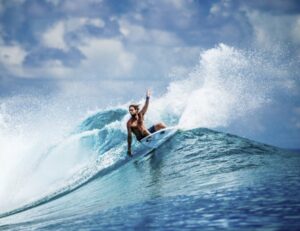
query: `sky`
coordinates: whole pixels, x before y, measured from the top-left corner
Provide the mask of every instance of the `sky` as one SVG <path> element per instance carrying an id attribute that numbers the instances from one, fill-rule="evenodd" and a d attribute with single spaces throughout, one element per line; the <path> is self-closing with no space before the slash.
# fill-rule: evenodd
<path id="1" fill-rule="evenodd" d="M 32 95 L 39 97 L 67 96 L 71 98 L 81 97 L 92 104 L 107 105 L 139 98 L 149 86 L 154 89 L 153 94 L 158 97 L 168 91 L 170 84 L 194 78 L 195 73 L 206 77 L 204 82 L 217 82 L 222 78 L 232 81 L 240 89 L 246 91 L 252 87 L 251 96 L 244 97 L 240 91 L 235 95 L 249 102 L 236 101 L 231 108 L 248 107 L 242 112 L 236 109 L 236 114 L 243 114 L 243 122 L 215 123 L 214 128 L 278 146 L 292 148 L 300 148 L 300 78 L 299 74 L 300 46 L 300 3 L 296 0 L 251 1 L 231 0 L 163 0 L 159 1 L 147 0 L 141 1 L 131 0 L 0 0 L 0 102 L 5 102 L 19 96 Z M 213 80 L 209 73 L 215 76 L 214 70 L 219 70 L 222 74 Z M 256 103 L 263 98 L 265 103 Z M 228 78 L 237 74 L 239 78 Z M 221 86 L 228 85 L 228 81 Z"/>

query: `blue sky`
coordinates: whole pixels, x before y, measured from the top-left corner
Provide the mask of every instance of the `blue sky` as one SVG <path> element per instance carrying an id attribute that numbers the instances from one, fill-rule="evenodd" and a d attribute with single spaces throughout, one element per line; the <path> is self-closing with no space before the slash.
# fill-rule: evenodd
<path id="1" fill-rule="evenodd" d="M 231 124 L 229 130 L 224 126 L 219 129 L 284 147 L 300 147 L 300 106 L 299 93 L 300 88 L 299 71 L 300 49 L 300 5 L 298 1 L 287 0 L 259 1 L 218 0 L 214 1 L 204 0 L 164 0 L 158 1 L 104 0 L 3 0 L 0 3 L 0 99 L 3 100 L 20 94 L 81 96 L 104 105 L 108 98 L 115 98 L 111 102 L 125 101 L 140 97 L 148 86 L 155 89 L 156 95 L 163 94 L 171 82 L 189 75 L 201 61 L 201 54 L 222 44 L 237 50 L 253 61 L 251 54 L 260 58 L 262 63 L 266 62 L 267 72 L 262 69 L 262 82 L 276 83 L 268 104 L 263 106 L 266 110 L 254 112 L 258 116 L 253 119 L 259 129 L 249 133 L 240 131 L 248 129 L 249 120 L 238 126 Z M 251 73 L 256 73 L 255 66 L 242 71 L 246 77 Z M 269 76 L 277 76 L 270 80 Z"/>

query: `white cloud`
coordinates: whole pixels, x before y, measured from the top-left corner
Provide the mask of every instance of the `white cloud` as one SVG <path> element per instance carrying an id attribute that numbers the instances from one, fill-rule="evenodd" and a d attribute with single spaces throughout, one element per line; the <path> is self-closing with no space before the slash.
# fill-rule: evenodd
<path id="1" fill-rule="evenodd" d="M 0 63 L 11 73 L 17 76 L 27 78 L 39 78 L 43 77 L 58 78 L 71 78 L 75 77 L 80 78 L 91 77 L 98 78 L 109 78 L 120 77 L 130 75 L 135 63 L 136 59 L 135 55 L 127 51 L 122 42 L 116 38 L 104 39 L 95 38 L 86 33 L 81 33 L 79 41 L 68 41 L 65 39 L 67 34 L 80 29 L 84 26 L 89 25 L 99 28 L 105 27 L 105 23 L 100 18 L 94 18 L 78 17 L 60 21 L 56 23 L 45 31 L 41 36 L 42 44 L 47 47 L 59 49 L 67 52 L 71 46 L 75 46 L 85 57 L 77 67 L 72 67 L 65 66 L 61 60 L 55 59 L 45 61 L 37 67 L 22 66 L 27 53 L 21 46 L 14 44 L 9 46 L 5 45 L 4 46 L 0 40 Z"/>
<path id="2" fill-rule="evenodd" d="M 195 47 L 183 47 L 177 46 L 172 48 L 153 44 L 142 43 L 138 46 L 126 48 L 122 42 L 116 38 L 108 39 L 102 39 L 90 37 L 85 37 L 81 43 L 76 46 L 85 57 L 77 67 L 64 67 L 62 63 L 58 61 L 46 62 L 43 67 L 36 69 L 35 73 L 33 69 L 34 76 L 38 76 L 42 73 L 47 76 L 61 78 L 59 77 L 86 79 L 90 78 L 97 79 L 111 79 L 133 77 L 145 79 L 146 78 L 153 78 L 157 80 L 157 76 L 166 77 L 172 70 L 173 78 L 182 78 L 183 74 L 182 70 L 186 67 L 187 63 L 196 62 L 199 54 L 199 48 Z M 138 59 L 137 57 L 143 57 Z"/>
<path id="3" fill-rule="evenodd" d="M 147 31 L 144 27 L 137 25 L 132 24 L 125 20 L 119 20 L 120 31 L 123 36 L 130 41 L 134 42 L 143 43 L 149 43 L 164 46 L 172 46 L 181 44 L 182 42 L 175 34 L 170 32 L 161 30 L 153 29 L 147 29 Z"/>
<path id="4" fill-rule="evenodd" d="M 62 11 L 66 13 L 72 13 L 79 14 L 79 15 L 83 12 L 88 12 L 92 10 L 93 10 L 94 7 L 102 3 L 104 1 L 102 0 L 84 0 L 86 1 L 78 0 L 60 0 L 59 2 L 59 6 Z"/>
<path id="5" fill-rule="evenodd" d="M 14 45 L 0 45 L 0 63 L 9 71 L 14 74 L 18 75 L 23 74 L 22 64 L 27 54 L 26 50 L 24 49 L 20 46 L 16 44 L 12 44 Z"/>
<path id="6" fill-rule="evenodd" d="M 212 4 L 212 7 L 210 9 L 210 14 L 215 15 L 219 13 L 221 9 L 221 8 L 219 4 Z"/>
<path id="7" fill-rule="evenodd" d="M 83 54 L 86 58 L 76 67 L 71 68 L 66 66 L 59 60 L 48 60 L 38 67 L 23 67 L 23 63 L 27 53 L 22 47 L 16 44 L 8 46 L 6 45 L 0 45 L 0 63 L 11 73 L 19 77 L 32 78 L 50 77 L 53 78 L 71 78 L 75 77 L 84 78 L 90 77 L 99 78 L 110 78 L 121 77 L 130 75 L 135 64 L 136 59 L 135 55 L 127 51 L 122 42 L 116 39 L 100 39 L 89 37 L 85 37 L 77 47 Z M 68 49 L 64 42 L 58 39 L 55 45 L 57 48 L 64 49 Z M 62 36 L 61 30 L 56 29 L 51 36 L 54 36 L 55 32 Z M 62 24 L 57 24 L 61 28 Z M 51 43 L 47 45 L 55 46 Z M 99 21 L 94 21 L 98 24 Z"/>
<path id="8" fill-rule="evenodd" d="M 180 9 L 184 7 L 186 3 L 191 2 L 192 1 L 182 0 L 165 0 L 165 2 L 173 5 L 174 6 L 178 9 Z"/>
<path id="9" fill-rule="evenodd" d="M 119 41 L 115 39 L 101 39 L 87 38 L 84 43 L 77 48 L 85 55 L 86 59 L 82 63 L 79 70 L 81 72 L 95 76 L 108 77 L 122 76 L 126 75 L 130 73 L 134 65 L 136 59 L 134 55 L 125 50 L 123 44 Z"/>
<path id="10" fill-rule="evenodd" d="M 38 78 L 42 76 L 54 78 L 70 78 L 74 76 L 74 69 L 64 66 L 62 62 L 59 60 L 49 60 L 39 67 L 29 68 L 26 69 L 26 72 L 30 74 L 28 75 L 31 77 L 38 77 Z"/>
<path id="11" fill-rule="evenodd" d="M 77 48 L 84 54 L 85 58 L 77 67 L 67 67 L 59 60 L 49 60 L 38 67 L 26 68 L 26 77 L 40 77 L 42 76 L 54 78 L 73 78 L 86 79 L 91 78 L 108 79 L 112 79 L 116 77 L 123 77 L 130 74 L 134 66 L 136 59 L 136 57 L 125 49 L 122 43 L 116 39 L 99 39 L 88 37 L 87 36 Z"/>
<path id="12" fill-rule="evenodd" d="M 134 71 L 134 76 L 139 76 L 144 79 L 153 79 L 153 81 L 157 81 L 160 76 L 162 82 L 165 77 L 179 78 L 183 77 L 184 71 L 187 67 L 190 67 L 196 63 L 199 55 L 200 48 L 198 47 L 188 46 L 174 33 L 164 30 L 146 28 L 138 24 L 130 22 L 128 19 L 123 18 L 121 19 L 115 19 L 118 23 L 120 32 L 124 41 L 130 49 L 137 57 L 142 57 L 137 60 Z"/>
<path id="13" fill-rule="evenodd" d="M 228 17 L 230 14 L 231 1 L 227 0 L 221 0 L 220 2 L 213 4 L 212 5 L 210 9 L 210 16 L 217 16 Z"/>
<path id="14" fill-rule="evenodd" d="M 65 50 L 69 49 L 68 48 L 66 44 L 64 39 L 65 31 L 65 26 L 63 22 L 61 21 L 57 23 L 52 27 L 45 32 L 42 36 L 42 41 L 44 45 L 51 48 L 55 48 Z"/>
<path id="15" fill-rule="evenodd" d="M 299 16 L 295 15 L 291 15 L 273 14 L 257 11 L 250 10 L 245 7 L 249 21 L 253 28 L 254 32 L 254 40 L 257 46 L 264 49 L 272 51 L 277 51 L 281 49 L 283 44 L 290 45 L 294 43 L 296 50 L 298 45 L 300 42 L 300 21 Z"/>
<path id="16" fill-rule="evenodd" d="M 65 40 L 65 36 L 69 33 L 77 30 L 84 26 L 89 25 L 99 28 L 101 28 L 105 26 L 105 25 L 104 21 L 98 18 L 97 18 L 76 17 L 78 18 L 72 18 L 65 20 L 60 21 L 55 24 L 50 28 L 43 33 L 42 36 L 42 43 L 47 47 L 60 49 L 66 51 L 69 49 L 69 44 L 68 46 Z"/>
<path id="17" fill-rule="evenodd" d="M 88 24 L 92 25 L 96 27 L 101 28 L 105 26 L 105 22 L 103 20 L 99 19 L 89 19 L 88 22 Z"/>
<path id="18" fill-rule="evenodd" d="M 76 30 L 83 26 L 89 25 L 94 26 L 99 28 L 103 28 L 105 26 L 105 22 L 102 20 L 98 18 L 93 18 L 80 17 L 76 18 L 71 18 L 67 20 L 64 21 L 64 24 L 66 32 L 71 32 Z"/>

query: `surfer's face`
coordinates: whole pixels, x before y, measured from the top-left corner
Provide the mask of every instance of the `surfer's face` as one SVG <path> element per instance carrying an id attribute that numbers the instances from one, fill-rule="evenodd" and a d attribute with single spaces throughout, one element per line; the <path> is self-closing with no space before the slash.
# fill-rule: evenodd
<path id="1" fill-rule="evenodd" d="M 137 110 L 133 107 L 129 107 L 129 112 L 133 117 L 137 112 Z"/>

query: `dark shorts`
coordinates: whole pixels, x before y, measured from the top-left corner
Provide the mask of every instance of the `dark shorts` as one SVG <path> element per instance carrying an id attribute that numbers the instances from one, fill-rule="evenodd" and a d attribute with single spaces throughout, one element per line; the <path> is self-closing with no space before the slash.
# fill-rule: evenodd
<path id="1" fill-rule="evenodd" d="M 149 128 L 148 127 L 148 131 L 151 133 L 154 133 L 155 131 L 155 126 L 154 125 Z"/>

